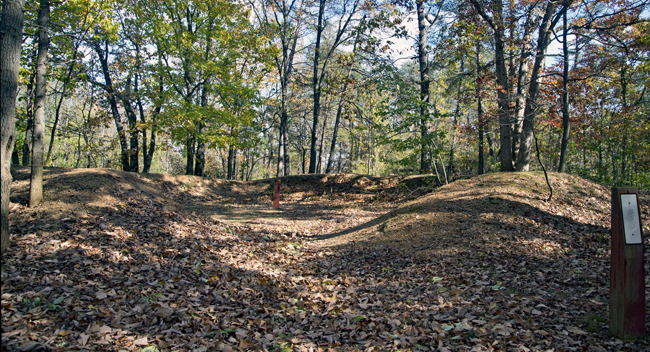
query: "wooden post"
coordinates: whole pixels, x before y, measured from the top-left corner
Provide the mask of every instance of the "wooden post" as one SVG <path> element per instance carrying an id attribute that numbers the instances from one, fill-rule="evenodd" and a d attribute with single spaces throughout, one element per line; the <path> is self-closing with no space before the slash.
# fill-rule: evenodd
<path id="1" fill-rule="evenodd" d="M 644 260 L 644 249 L 637 188 L 612 188 L 611 243 L 610 290 L 610 300 L 609 321 L 610 333 L 614 336 L 621 339 L 644 338 L 645 320 L 645 283 Z"/>
<path id="2" fill-rule="evenodd" d="M 281 182 L 280 179 L 275 179 L 274 187 L 273 200 L 273 208 L 275 209 L 279 209 L 280 186 Z"/>

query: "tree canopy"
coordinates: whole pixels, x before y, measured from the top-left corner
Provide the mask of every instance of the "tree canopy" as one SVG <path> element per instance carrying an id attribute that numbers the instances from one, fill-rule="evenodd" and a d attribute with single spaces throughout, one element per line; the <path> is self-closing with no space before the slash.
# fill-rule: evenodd
<path id="1" fill-rule="evenodd" d="M 648 1 L 437 1 L 219 0 L 205 1 L 76 0 L 51 4 L 47 101 L 45 110 L 45 166 L 112 167 L 134 172 L 182 173 L 233 179 L 248 179 L 306 173 L 356 172 L 376 175 L 434 173 L 442 182 L 477 173 L 545 168 L 578 174 L 608 184 L 630 184 L 650 187 L 650 122 L 647 118 L 648 52 Z M 36 11 L 26 11 L 16 112 L 16 146 L 13 150 L 13 163 L 30 164 L 33 151 L 37 89 L 38 20 Z M 35 1 L 27 1 L 26 9 L 39 8 Z"/>

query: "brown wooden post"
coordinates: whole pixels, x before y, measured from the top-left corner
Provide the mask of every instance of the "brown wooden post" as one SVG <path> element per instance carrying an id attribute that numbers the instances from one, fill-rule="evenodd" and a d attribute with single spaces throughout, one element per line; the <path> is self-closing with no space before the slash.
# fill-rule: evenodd
<path id="1" fill-rule="evenodd" d="M 273 204 L 273 208 L 275 209 L 279 209 L 280 186 L 281 182 L 280 179 L 276 179 L 274 185 Z"/>
<path id="2" fill-rule="evenodd" d="M 610 300 L 609 321 L 610 333 L 614 336 L 621 339 L 644 338 L 645 318 L 645 283 L 644 260 L 644 249 L 637 188 L 620 188 L 612 188 L 611 243 L 610 290 Z"/>

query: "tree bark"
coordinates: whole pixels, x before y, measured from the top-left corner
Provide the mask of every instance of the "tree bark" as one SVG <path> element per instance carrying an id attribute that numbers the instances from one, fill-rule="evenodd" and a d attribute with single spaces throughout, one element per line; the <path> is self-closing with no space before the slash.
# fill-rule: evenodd
<path id="1" fill-rule="evenodd" d="M 47 75 L 49 39 L 48 32 L 49 27 L 50 7 L 49 0 L 40 0 L 37 23 L 38 29 L 38 51 L 36 73 L 35 105 L 34 112 L 34 127 L 31 170 L 30 183 L 30 199 L 29 206 L 34 207 L 40 204 L 43 199 L 43 173 L 44 151 L 45 117 L 45 107 L 47 91 Z"/>
<path id="2" fill-rule="evenodd" d="M 11 165 L 11 157 L 15 141 L 15 132 L 16 100 L 19 74 L 23 24 L 24 0 L 3 0 L 0 27 L 0 81 L 0 151 L 1 155 L 0 162 L 1 171 L 0 192 L 1 201 L 0 210 L 0 254 L 3 255 L 9 245 L 9 221 L 8 216 L 9 212 L 10 194 L 12 178 L 10 169 Z"/>
<path id="3" fill-rule="evenodd" d="M 562 104 L 563 126 L 563 131 L 561 145 L 560 159 L 558 167 L 558 172 L 563 172 L 565 171 L 568 140 L 570 131 L 569 116 L 570 118 L 568 93 L 569 71 L 569 62 L 568 37 L 568 26 L 567 11 L 565 11 L 563 15 L 563 87 Z M 564 7 L 568 6 L 568 1 L 565 0 Z"/>
<path id="4" fill-rule="evenodd" d="M 420 120 L 420 131 L 421 135 L 420 144 L 421 151 L 420 160 L 420 173 L 424 174 L 429 172 L 431 168 L 431 164 L 426 154 L 428 147 L 428 133 L 427 122 L 429 118 L 430 88 L 429 71 L 427 45 L 427 39 L 428 29 L 425 22 L 424 4 L 424 0 L 417 0 L 416 5 L 418 20 L 418 57 L 420 80 L 420 104 L 419 108 Z"/>
<path id="5" fill-rule="evenodd" d="M 540 74 L 545 62 L 546 52 L 551 36 L 550 30 L 554 24 L 553 17 L 558 5 L 556 2 L 547 2 L 543 20 L 539 28 L 538 41 L 535 61 L 531 75 L 531 81 L 528 94 L 526 101 L 525 113 L 522 132 L 520 139 L 519 151 L 517 155 L 516 171 L 529 171 L 530 157 L 533 146 L 534 138 L 533 134 L 534 122 L 537 110 L 537 100 L 540 89 Z"/>

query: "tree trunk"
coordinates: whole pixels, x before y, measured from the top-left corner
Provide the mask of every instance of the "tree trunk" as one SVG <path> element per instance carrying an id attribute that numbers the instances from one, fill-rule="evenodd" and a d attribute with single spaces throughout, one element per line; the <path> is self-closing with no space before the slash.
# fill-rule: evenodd
<path id="1" fill-rule="evenodd" d="M 319 7 L 318 20 L 316 32 L 316 40 L 314 52 L 312 85 L 313 93 L 313 116 L 311 136 L 310 147 L 310 159 L 308 173 L 315 173 L 317 164 L 317 142 L 318 144 L 317 130 L 319 122 L 320 106 L 321 84 L 319 77 L 319 64 L 321 45 L 321 40 L 323 29 L 323 19 L 325 4 L 325 0 L 319 0 Z"/>
<path id="2" fill-rule="evenodd" d="M 533 145 L 533 130 L 537 107 L 537 100 L 540 89 L 540 74 L 543 67 L 546 55 L 546 50 L 551 37 L 550 28 L 552 28 L 552 18 L 557 6 L 557 2 L 549 2 L 546 6 L 545 14 L 539 29 L 538 42 L 535 61 L 531 75 L 531 82 L 529 88 L 529 92 L 526 101 L 525 113 L 522 132 L 520 139 L 519 151 L 517 157 L 517 171 L 529 171 L 530 157 Z"/>
<path id="3" fill-rule="evenodd" d="M 570 129 L 569 118 L 569 101 L 568 97 L 569 65 L 568 34 L 567 35 L 568 27 L 567 11 L 565 11 L 563 15 L 563 88 L 562 103 L 563 129 L 560 159 L 558 168 L 558 172 L 565 172 L 567 147 Z M 568 6 L 568 1 L 565 0 L 564 7 Z"/>
<path id="4" fill-rule="evenodd" d="M 127 140 L 125 128 L 121 118 L 117 104 L 116 95 L 113 87 L 108 64 L 108 44 L 106 44 L 106 50 L 102 49 L 98 42 L 92 42 L 93 46 L 99 58 L 100 63 L 102 67 L 102 72 L 104 77 L 105 83 L 103 87 L 106 91 L 112 113 L 117 130 L 121 151 L 122 171 L 130 171 L 129 149 L 127 144 Z"/>
<path id="5" fill-rule="evenodd" d="M 478 130 L 478 175 L 484 174 L 484 121 L 482 103 L 482 89 L 481 85 L 482 81 L 481 73 L 480 58 L 480 41 L 476 40 L 476 72 L 477 76 L 476 81 L 477 108 Z"/>
<path id="6" fill-rule="evenodd" d="M 284 162 L 283 160 L 284 170 L 284 175 L 287 176 L 291 174 L 290 167 L 290 157 L 289 153 L 288 134 L 288 116 L 289 115 L 285 116 L 285 130 L 283 136 L 282 135 L 283 141 L 283 156 Z"/>
<path id="7" fill-rule="evenodd" d="M 127 84 L 129 87 L 124 95 L 120 95 L 127 116 L 129 128 L 129 160 L 130 158 L 128 171 L 137 173 L 139 170 L 139 133 L 137 125 L 137 117 L 133 109 L 130 91 L 130 78 Z"/>
<path id="8" fill-rule="evenodd" d="M 227 174 L 227 178 L 228 180 L 232 180 L 234 179 L 235 169 L 235 161 L 234 163 L 235 155 L 235 151 L 233 145 L 231 144 L 228 149 L 228 161 Z"/>
<path id="9" fill-rule="evenodd" d="M 500 151 L 501 171 L 513 171 L 513 160 L 511 150 L 511 132 L 510 109 L 509 82 L 506 64 L 504 36 L 505 30 L 503 20 L 503 4 L 501 0 L 493 2 L 494 18 L 490 18 L 481 4 L 476 0 L 470 0 L 483 19 L 488 23 L 494 32 L 495 50 L 495 60 L 497 84 L 498 116 L 500 136 Z"/>
<path id="10" fill-rule="evenodd" d="M 29 206 L 34 207 L 40 204 L 43 199 L 43 173 L 44 151 L 45 117 L 45 108 L 47 88 L 47 68 L 48 62 L 47 58 L 49 43 L 48 28 L 49 30 L 50 5 L 49 0 L 40 0 L 37 23 L 39 40 L 38 47 L 36 83 L 35 95 L 34 126 L 31 173 L 30 182 L 30 199 Z"/>
<path id="11" fill-rule="evenodd" d="M 293 62 L 296 51 L 296 47 L 298 40 L 298 32 L 300 28 L 302 18 L 300 18 L 297 23 L 292 23 L 292 31 L 290 32 L 286 21 L 281 24 L 282 28 L 281 34 L 282 48 L 282 58 L 276 57 L 276 63 L 278 71 L 280 75 L 281 95 L 281 104 L 280 121 L 278 145 L 279 150 L 278 155 L 277 177 L 288 176 L 290 173 L 290 161 L 288 143 L 288 92 L 288 87 L 293 67 Z M 282 14 L 284 19 L 288 18 L 287 6 L 282 6 Z M 302 2 L 300 10 L 302 12 Z"/>
<path id="12" fill-rule="evenodd" d="M 529 8 L 529 16 L 524 26 L 524 32 L 521 47 L 521 54 L 518 71 L 515 108 L 513 125 L 512 130 L 512 154 L 513 158 L 517 155 L 519 148 L 519 141 L 523 126 L 523 122 L 525 114 L 526 100 L 526 89 L 530 75 L 530 58 L 532 51 L 532 44 L 534 28 L 538 26 L 542 16 L 533 15 L 536 3 Z"/>
<path id="13" fill-rule="evenodd" d="M 457 95 L 456 100 L 456 105 L 453 117 L 453 126 L 452 139 L 450 145 L 450 150 L 448 166 L 448 174 L 453 178 L 454 168 L 455 147 L 457 132 L 458 134 L 458 118 L 460 114 L 460 106 L 462 95 L 462 78 L 458 83 Z M 460 66 L 460 72 L 464 71 L 465 58 L 462 56 Z M 478 76 L 478 65 L 477 67 L 477 78 Z"/>
<path id="14" fill-rule="evenodd" d="M 343 98 L 342 98 L 338 105 L 334 126 L 333 125 L 332 140 L 330 146 L 329 156 L 325 172 L 328 175 L 331 171 L 335 153 L 335 148 L 337 137 L 342 109 Z M 347 87 L 347 80 L 344 85 L 343 92 Z"/>
<path id="15" fill-rule="evenodd" d="M 285 138 L 284 138 L 286 127 L 286 112 L 284 106 L 282 109 L 279 128 L 278 139 L 278 145 L 277 166 L 276 177 L 280 177 L 284 176 L 284 149 L 285 151 L 284 144 Z M 281 102 L 282 106 L 285 102 Z"/>
<path id="16" fill-rule="evenodd" d="M 507 93 L 508 79 L 505 63 L 504 42 L 500 34 L 495 41 L 496 46 L 495 55 L 497 80 L 498 112 L 498 119 L 500 127 L 500 134 L 501 164 L 500 171 L 513 171 L 511 148 L 510 119 L 510 101 Z"/>
<path id="17" fill-rule="evenodd" d="M 264 178 L 270 178 L 271 173 L 270 173 L 272 162 L 274 158 L 273 151 L 274 150 L 273 145 L 273 137 L 272 133 L 269 133 L 269 137 L 268 158 L 266 164 L 266 171 L 264 175 Z"/>
<path id="18" fill-rule="evenodd" d="M 87 168 L 91 167 L 92 163 L 90 147 L 90 139 L 88 135 L 88 131 L 92 129 L 88 127 L 90 121 L 94 104 L 94 96 L 92 93 L 89 105 L 88 113 L 85 119 L 84 124 L 80 129 L 80 135 L 84 135 L 83 136 L 86 146 Z M 83 110 L 82 115 L 83 117 Z"/>
<path id="19" fill-rule="evenodd" d="M 148 148 L 143 148 L 143 173 L 149 173 L 155 149 L 156 143 L 156 138 L 157 120 L 162 108 L 163 92 L 164 91 L 163 78 L 162 74 L 160 74 L 159 79 L 159 95 L 160 101 L 156 103 L 151 119 L 151 135 L 149 144 Z M 143 144 L 146 143 L 146 132 L 147 131 L 143 130 Z M 142 114 L 141 117 L 143 123 L 145 122 L 144 118 L 144 114 Z"/>
<path id="20" fill-rule="evenodd" d="M 205 145 L 204 136 L 207 131 L 207 127 L 205 123 L 201 122 L 198 127 L 199 127 L 199 136 L 197 141 L 197 145 L 195 166 L 194 175 L 199 176 L 204 176 L 205 158 Z"/>
<path id="21" fill-rule="evenodd" d="M 22 166 L 26 166 L 31 164 L 32 152 L 33 128 L 34 130 L 33 121 L 34 123 L 33 117 L 33 113 L 31 114 L 28 113 L 27 120 L 27 124 L 23 146 L 22 157 Z"/>
<path id="22" fill-rule="evenodd" d="M 196 141 L 194 136 L 188 136 L 186 139 L 186 149 L 187 153 L 186 164 L 186 175 L 193 175 L 194 173 L 194 169 L 195 147 L 195 143 Z"/>
<path id="23" fill-rule="evenodd" d="M 322 125 L 321 137 L 319 142 L 318 161 L 317 169 L 317 173 L 321 173 L 322 169 L 323 152 L 324 146 L 324 140 L 326 131 L 327 113 L 329 110 L 329 102 L 324 105 L 326 105 L 325 112 Z"/>
<path id="24" fill-rule="evenodd" d="M 429 172 L 431 168 L 431 164 L 426 155 L 428 142 L 428 131 L 427 124 L 429 112 L 430 93 L 430 89 L 427 43 L 427 39 L 428 29 L 425 22 L 424 0 L 416 0 L 418 20 L 418 57 L 420 80 L 420 104 L 419 108 L 420 120 L 420 131 L 421 135 L 420 146 L 421 150 L 420 161 L 420 173 L 424 174 Z"/>
<path id="25" fill-rule="evenodd" d="M 353 46 L 352 53 L 352 57 L 341 92 L 341 98 L 338 105 L 337 110 L 330 148 L 329 156 L 326 168 L 325 173 L 330 174 L 332 166 L 335 155 L 335 150 L 340 122 L 340 117 L 341 117 L 345 94 L 347 90 L 351 76 L 354 64 L 354 60 L 356 53 L 357 47 L 361 33 L 359 30 L 355 39 Z"/>
<path id="26" fill-rule="evenodd" d="M 75 49 L 73 53 L 72 61 L 68 69 L 65 80 L 63 81 L 63 85 L 61 95 L 57 104 L 55 112 L 54 120 L 51 131 L 51 136 L 49 144 L 46 158 L 45 165 L 49 164 L 51 160 L 51 155 L 56 134 L 58 124 L 60 117 L 60 110 L 74 69 L 76 63 L 76 59 L 78 51 L 78 46 L 75 46 Z"/>
<path id="27" fill-rule="evenodd" d="M 194 174 L 198 176 L 204 176 L 205 158 L 205 135 L 207 131 L 207 127 L 205 122 L 201 119 L 198 125 L 198 131 L 199 133 L 197 143 L 197 151 Z M 207 84 L 210 83 L 206 80 L 202 86 L 201 99 L 201 106 L 206 109 L 208 105 L 208 93 Z M 207 50 L 209 51 L 210 46 L 209 44 Z"/>
<path id="28" fill-rule="evenodd" d="M 24 140 L 22 147 L 22 165 L 25 166 L 31 165 L 31 161 L 32 155 L 31 156 L 33 133 L 34 111 L 35 77 L 36 79 L 36 69 L 34 69 L 26 88 L 26 107 L 25 112 L 27 123 Z M 37 35 L 34 42 L 38 43 Z"/>
<path id="29" fill-rule="evenodd" d="M 9 222 L 8 218 L 12 177 L 10 169 L 11 165 L 11 158 L 15 141 L 15 132 L 16 100 L 19 74 L 23 24 L 24 0 L 3 0 L 0 27 L 0 74 L 0 151 L 1 155 L 0 162 L 1 171 L 0 190 L 1 203 L 0 208 L 0 255 L 3 255 L 9 244 Z"/>

